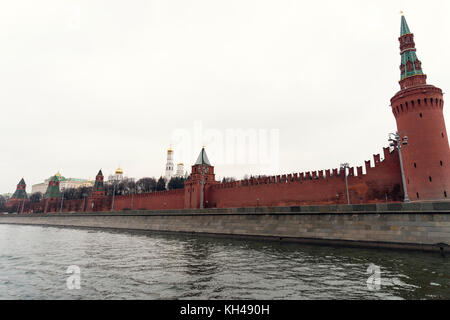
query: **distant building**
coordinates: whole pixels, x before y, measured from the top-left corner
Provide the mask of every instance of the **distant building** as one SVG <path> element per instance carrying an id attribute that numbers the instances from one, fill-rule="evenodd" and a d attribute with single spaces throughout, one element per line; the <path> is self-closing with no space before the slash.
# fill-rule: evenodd
<path id="1" fill-rule="evenodd" d="M 54 176 L 49 178 L 44 181 L 44 182 L 32 185 L 32 191 L 30 192 L 34 193 L 39 192 L 44 194 L 47 190 L 49 183 L 50 180 L 54 177 L 58 179 L 60 184 L 59 185 L 61 190 L 69 189 L 70 188 L 89 187 L 93 186 L 93 181 L 91 180 L 86 179 L 70 178 L 63 177 L 58 171 Z"/>
<path id="2" fill-rule="evenodd" d="M 44 194 L 44 198 L 47 199 L 57 199 L 61 198 L 60 179 L 60 177 L 56 175 L 52 177 L 51 177 L 49 181 L 48 182 L 48 186 L 46 191 Z"/>
<path id="3" fill-rule="evenodd" d="M 17 208 L 18 213 L 21 209 L 23 212 L 23 209 L 25 202 L 29 201 L 28 196 L 26 192 L 26 184 L 23 177 L 17 185 L 16 190 L 9 200 L 8 201 L 6 205 L 6 207 L 11 208 Z"/>
<path id="4" fill-rule="evenodd" d="M 178 163 L 177 165 L 176 176 L 179 177 L 183 177 L 185 176 L 184 165 L 183 163 Z"/>
<path id="5" fill-rule="evenodd" d="M 124 177 L 124 173 L 123 169 L 119 166 L 116 170 L 114 174 L 113 175 L 109 175 L 108 180 L 108 181 L 113 182 L 119 182 L 123 181 L 126 177 Z"/>
<path id="6" fill-rule="evenodd" d="M 171 147 L 169 147 L 169 148 L 167 151 L 167 158 L 165 174 L 166 186 L 167 188 L 167 185 L 170 180 L 174 175 L 174 170 L 173 155 L 173 151 Z"/>

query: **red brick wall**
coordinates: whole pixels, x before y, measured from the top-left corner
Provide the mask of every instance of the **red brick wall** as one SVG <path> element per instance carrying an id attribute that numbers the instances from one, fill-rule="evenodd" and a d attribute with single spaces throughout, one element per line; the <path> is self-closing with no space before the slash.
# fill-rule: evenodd
<path id="1" fill-rule="evenodd" d="M 344 173 L 339 174 L 338 169 L 330 170 L 278 176 L 220 184 L 209 187 L 208 206 L 221 208 L 230 207 L 277 206 L 294 206 L 299 205 L 347 203 Z M 357 203 L 386 202 L 386 196 L 389 202 L 401 200 L 402 190 L 398 156 L 396 152 L 390 154 L 387 147 L 384 151 L 385 160 L 381 161 L 379 155 L 374 156 L 375 167 L 370 167 L 370 161 L 366 161 L 366 174 L 362 174 L 362 167 L 357 168 L 357 176 L 355 176 L 354 168 L 351 168 L 348 179 L 350 199 L 353 204 Z"/>
<path id="2" fill-rule="evenodd" d="M 133 209 L 131 206 L 132 196 L 116 196 L 114 200 L 114 209 L 119 211 L 121 210 L 128 209 L 141 210 L 139 209 L 152 210 L 179 209 L 184 209 L 184 189 L 179 189 L 177 190 L 163 191 L 150 193 L 138 194 L 133 196 Z"/>

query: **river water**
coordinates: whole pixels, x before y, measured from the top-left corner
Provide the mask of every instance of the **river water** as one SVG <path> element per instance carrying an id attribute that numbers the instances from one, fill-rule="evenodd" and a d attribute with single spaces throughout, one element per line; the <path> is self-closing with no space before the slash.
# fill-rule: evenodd
<path id="1" fill-rule="evenodd" d="M 450 260 L 438 254 L 402 251 L 314 246 L 261 241 L 233 240 L 181 235 L 151 234 L 30 226 L 0 225 L 0 299 L 450 299 Z M 69 266 L 78 266 L 81 274 L 66 274 Z M 372 279 L 380 279 L 379 286 L 375 281 L 367 285 L 367 280 L 372 274 Z M 76 289 L 76 282 L 73 277 L 79 277 L 80 288 Z M 379 266 L 379 278 L 372 272 Z M 68 289 L 67 280 L 70 276 L 69 287 L 75 285 L 75 289 Z"/>

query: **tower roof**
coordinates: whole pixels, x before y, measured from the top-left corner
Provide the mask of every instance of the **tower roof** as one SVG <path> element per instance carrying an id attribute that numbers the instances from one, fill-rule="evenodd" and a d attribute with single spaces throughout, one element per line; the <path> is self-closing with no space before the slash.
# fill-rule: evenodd
<path id="1" fill-rule="evenodd" d="M 196 165 L 206 165 L 211 166 L 211 165 L 205 151 L 204 147 L 203 147 L 199 155 L 195 164 Z"/>
<path id="2" fill-rule="evenodd" d="M 426 84 L 426 75 L 423 73 L 421 61 L 417 57 L 414 39 L 414 35 L 411 33 L 405 18 L 402 14 L 401 21 L 401 34 L 399 39 L 400 45 L 401 64 L 400 67 L 401 74 L 400 85 L 402 89 L 415 85 L 422 84 Z"/>
<path id="3" fill-rule="evenodd" d="M 400 36 L 407 35 L 405 34 L 409 34 L 411 33 L 409 29 L 408 25 L 404 16 L 405 15 L 402 15 L 401 20 L 401 31 Z"/>
<path id="4" fill-rule="evenodd" d="M 27 199 L 28 197 L 25 188 L 26 185 L 24 179 L 22 178 L 17 186 L 17 188 L 13 195 L 12 195 L 11 199 Z"/>
<path id="5" fill-rule="evenodd" d="M 102 170 L 100 169 L 97 175 L 99 176 L 103 176 Z"/>

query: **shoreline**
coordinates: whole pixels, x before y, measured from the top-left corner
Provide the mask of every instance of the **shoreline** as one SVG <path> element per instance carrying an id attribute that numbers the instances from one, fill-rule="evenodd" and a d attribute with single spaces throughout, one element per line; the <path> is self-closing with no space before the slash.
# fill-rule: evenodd
<path id="1" fill-rule="evenodd" d="M 48 214 L 9 214 L 0 216 L 0 224 L 10 224 L 99 229 L 134 232 L 155 233 L 174 233 L 208 237 L 231 238 L 337 246 L 408 250 L 446 253 L 450 251 L 450 202 L 427 202 L 423 203 L 325 206 L 289 207 L 272 207 L 188 210 L 103 212 Z"/>

